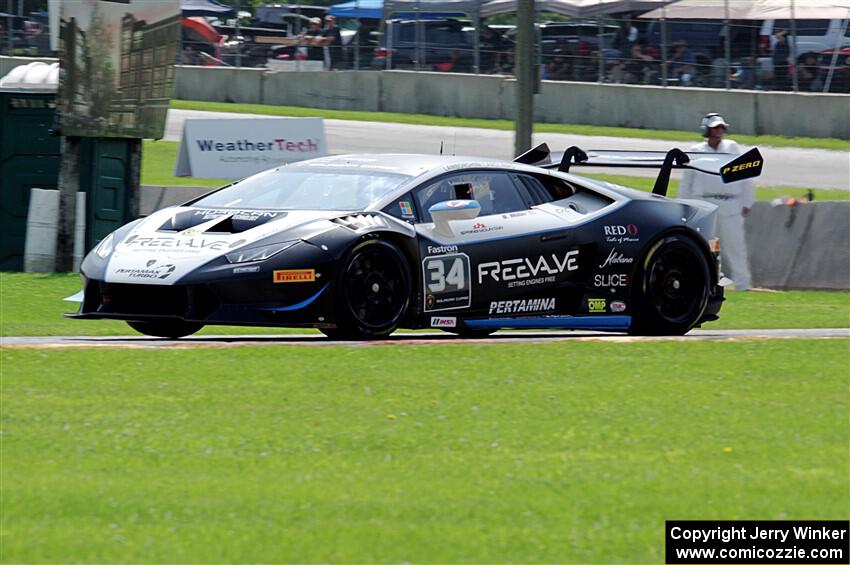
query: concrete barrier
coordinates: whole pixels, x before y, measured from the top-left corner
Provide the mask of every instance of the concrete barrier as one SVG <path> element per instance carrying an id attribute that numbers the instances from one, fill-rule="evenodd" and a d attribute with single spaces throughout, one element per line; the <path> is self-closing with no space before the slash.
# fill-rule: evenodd
<path id="1" fill-rule="evenodd" d="M 228 69 L 197 67 L 177 67 L 177 99 L 247 102 L 359 111 L 380 111 L 491 119 L 513 119 L 516 107 L 516 80 L 507 76 L 401 71 L 265 72 L 261 69 Z M 789 93 L 587 83 L 543 81 L 535 102 L 535 119 L 542 122 L 565 123 L 692 131 L 695 117 L 711 111 L 721 112 L 730 122 L 734 133 L 822 137 L 850 139 L 850 97 L 842 94 Z"/>
<path id="2" fill-rule="evenodd" d="M 175 66 L 175 98 L 219 102 L 250 103 L 263 104 L 263 84 L 267 73 L 265 69 L 217 67 Z"/>
<path id="3" fill-rule="evenodd" d="M 177 66 L 175 74 L 175 99 L 270 104 L 359 111 L 384 111 L 493 119 L 514 119 L 516 84 L 512 77 L 450 73 L 390 71 L 270 72 L 265 69 Z M 731 122 L 733 133 L 821 137 L 850 139 L 850 96 L 843 94 L 795 93 L 584 83 L 543 81 L 535 102 L 535 118 L 541 122 L 582 124 L 693 131 L 694 117 L 710 111 L 720 112 Z M 0 77 L 15 66 L 38 60 L 52 62 L 49 58 L 0 57 Z"/>
<path id="4" fill-rule="evenodd" d="M 59 190 L 32 188 L 31 192 L 27 220 L 24 253 L 24 272 L 35 273 L 53 272 L 55 267 L 59 208 Z"/>
<path id="5" fill-rule="evenodd" d="M 339 71 L 324 71 L 322 72 L 280 72 L 268 73 L 263 89 L 263 99 L 269 104 L 297 106 L 328 109 L 360 111 L 380 111 L 381 95 L 381 73 L 373 72 Z"/>
<path id="6" fill-rule="evenodd" d="M 850 139 L 850 96 L 846 94 L 829 94 L 764 92 L 753 96 L 755 105 L 755 126 L 754 133 L 796 136 L 827 137 L 842 139 Z"/>
<path id="7" fill-rule="evenodd" d="M 503 91 L 506 81 L 505 77 L 492 75 L 456 74 L 404 71 L 385 71 L 377 74 L 382 75 L 381 104 L 382 111 L 472 118 L 503 119 L 513 113 L 513 105 L 505 106 L 503 102 Z"/>
<path id="8" fill-rule="evenodd" d="M 766 202 L 757 202 L 746 224 L 747 242 L 754 285 L 773 289 L 803 289 L 850 290 L 850 202 L 814 202 L 793 207 L 783 206 L 774 207 Z"/>
<path id="9" fill-rule="evenodd" d="M 156 211 L 167 207 L 181 204 L 214 190 L 216 188 L 206 187 L 182 186 L 161 186 L 143 185 L 140 192 L 139 215 L 146 216 Z"/>

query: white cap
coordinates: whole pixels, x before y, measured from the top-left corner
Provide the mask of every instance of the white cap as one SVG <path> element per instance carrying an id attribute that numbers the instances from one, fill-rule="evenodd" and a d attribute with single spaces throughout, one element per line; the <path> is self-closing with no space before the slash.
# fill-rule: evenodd
<path id="1" fill-rule="evenodd" d="M 719 126 L 723 126 L 724 128 L 728 128 L 729 124 L 725 121 L 723 117 L 719 115 L 715 115 L 710 117 L 709 117 L 706 123 L 706 128 L 711 128 Z"/>

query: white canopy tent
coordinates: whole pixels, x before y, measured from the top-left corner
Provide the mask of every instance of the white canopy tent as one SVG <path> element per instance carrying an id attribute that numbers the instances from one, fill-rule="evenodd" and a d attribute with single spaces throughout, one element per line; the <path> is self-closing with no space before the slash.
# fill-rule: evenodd
<path id="1" fill-rule="evenodd" d="M 593 17 L 599 15 L 616 13 L 646 11 L 669 3 L 674 0 L 535 0 L 535 10 L 539 12 L 551 12 L 579 18 Z M 484 0 L 481 4 L 481 17 L 487 17 L 497 14 L 515 12 L 517 0 Z"/>
<path id="2" fill-rule="evenodd" d="M 640 18 L 655 19 L 665 18 L 672 19 L 729 19 L 752 20 L 777 19 L 842 19 L 850 17 L 850 0 L 678 0 L 641 15 Z"/>

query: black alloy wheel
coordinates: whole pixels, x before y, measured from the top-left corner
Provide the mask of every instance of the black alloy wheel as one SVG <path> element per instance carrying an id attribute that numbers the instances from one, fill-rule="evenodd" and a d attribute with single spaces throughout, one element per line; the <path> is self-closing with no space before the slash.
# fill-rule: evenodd
<path id="1" fill-rule="evenodd" d="M 189 322 L 178 320 L 158 320 L 154 321 L 126 321 L 130 327 L 138 332 L 148 336 L 175 339 L 191 335 L 203 328 L 204 324 L 193 322 Z"/>
<path id="2" fill-rule="evenodd" d="M 701 319 L 708 302 L 711 280 L 708 261 L 702 250 L 690 237 L 676 234 L 668 236 L 657 242 L 651 247 L 639 268 L 636 281 L 633 318 L 630 333 L 641 335 L 683 335 L 693 328 Z"/>
<path id="3" fill-rule="evenodd" d="M 333 338 L 373 339 L 387 336 L 397 329 L 407 310 L 411 293 L 411 276 L 406 258 L 396 244 L 380 239 L 370 239 L 357 244 L 349 253 L 340 272 L 337 291 L 338 299 L 337 306 L 338 328 L 321 332 Z"/>

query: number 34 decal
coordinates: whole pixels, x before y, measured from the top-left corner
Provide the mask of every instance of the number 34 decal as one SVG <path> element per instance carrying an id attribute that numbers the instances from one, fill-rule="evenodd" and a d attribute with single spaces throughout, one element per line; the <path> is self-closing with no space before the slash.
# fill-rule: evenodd
<path id="1" fill-rule="evenodd" d="M 470 269 L 469 257 L 464 253 L 428 257 L 423 260 L 423 268 L 425 303 L 425 311 L 432 311 L 465 308 L 470 306 L 471 300 Z"/>

